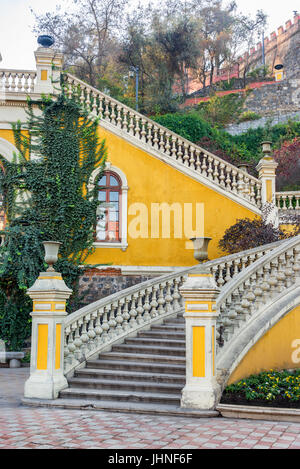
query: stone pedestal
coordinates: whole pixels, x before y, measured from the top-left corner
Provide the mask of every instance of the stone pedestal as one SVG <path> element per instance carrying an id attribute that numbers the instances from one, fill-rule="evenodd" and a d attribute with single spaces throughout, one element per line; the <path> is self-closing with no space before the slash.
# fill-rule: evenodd
<path id="1" fill-rule="evenodd" d="M 180 290 L 185 302 L 185 311 L 184 315 L 186 322 L 186 384 L 182 392 L 181 407 L 210 410 L 214 409 L 219 402 L 221 391 L 216 379 L 215 359 L 216 357 L 216 320 L 219 313 L 216 308 L 216 299 L 219 293 L 219 290 L 212 275 L 203 266 L 190 274 Z"/>
<path id="2" fill-rule="evenodd" d="M 60 75 L 63 63 L 63 54 L 56 51 L 50 48 L 43 47 L 39 47 L 35 52 L 36 65 L 37 73 L 37 79 L 34 88 L 34 93 L 55 94 L 59 93 L 60 88 Z"/>
<path id="3" fill-rule="evenodd" d="M 262 185 L 261 195 L 262 199 L 262 209 L 264 218 L 266 223 L 271 223 L 277 228 L 279 224 L 278 210 L 276 206 L 276 170 L 278 166 L 274 159 L 270 156 L 271 150 L 271 142 L 262 142 L 263 152 L 265 155 L 259 162 L 256 168 L 258 172 L 260 181 L 261 181 Z"/>
<path id="4" fill-rule="evenodd" d="M 70 296 L 72 292 L 66 285 L 62 278 L 61 274 L 53 271 L 47 272 L 41 274 L 34 284 L 27 292 L 33 301 L 32 324 L 32 340 L 30 370 L 30 376 L 25 384 L 24 397 L 28 398 L 51 399 L 57 398 L 60 391 L 68 386 L 64 373 L 64 319 L 67 314 L 65 309 L 66 305 L 66 301 Z"/>

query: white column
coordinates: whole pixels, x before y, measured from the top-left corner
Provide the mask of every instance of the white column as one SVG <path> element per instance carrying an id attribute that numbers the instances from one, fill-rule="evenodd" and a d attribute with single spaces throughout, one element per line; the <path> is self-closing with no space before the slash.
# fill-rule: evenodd
<path id="1" fill-rule="evenodd" d="M 64 375 L 64 319 L 67 314 L 65 309 L 66 301 L 70 296 L 72 292 L 66 285 L 60 273 L 52 271 L 48 271 L 41 274 L 32 287 L 28 290 L 28 294 L 33 301 L 32 322 L 32 337 L 30 371 L 30 376 L 25 385 L 24 398 L 57 399 L 59 391 L 69 386 Z"/>
<path id="2" fill-rule="evenodd" d="M 35 52 L 36 65 L 37 73 L 37 79 L 34 88 L 34 93 L 56 94 L 59 92 L 60 86 L 60 75 L 63 63 L 63 54 L 54 50 L 50 48 L 43 47 L 39 47 Z"/>
<path id="3" fill-rule="evenodd" d="M 193 408 L 210 410 L 214 409 L 219 402 L 221 394 L 221 390 L 216 380 L 216 370 L 215 366 L 216 356 L 216 322 L 219 312 L 216 308 L 216 299 L 220 291 L 216 284 L 213 276 L 204 267 L 200 266 L 197 270 L 190 274 L 180 290 L 185 302 L 185 311 L 184 315 L 186 322 L 186 384 L 182 392 L 181 406 L 187 408 Z"/>

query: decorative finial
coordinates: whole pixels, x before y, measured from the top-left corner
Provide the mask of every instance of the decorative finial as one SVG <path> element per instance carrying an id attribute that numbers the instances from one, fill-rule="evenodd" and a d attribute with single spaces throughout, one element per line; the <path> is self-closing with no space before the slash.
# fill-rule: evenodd
<path id="1" fill-rule="evenodd" d="M 51 47 L 54 43 L 55 41 L 53 37 L 49 35 L 45 34 L 43 35 L 39 35 L 37 40 L 38 44 L 42 46 L 43 47 L 47 48 Z"/>

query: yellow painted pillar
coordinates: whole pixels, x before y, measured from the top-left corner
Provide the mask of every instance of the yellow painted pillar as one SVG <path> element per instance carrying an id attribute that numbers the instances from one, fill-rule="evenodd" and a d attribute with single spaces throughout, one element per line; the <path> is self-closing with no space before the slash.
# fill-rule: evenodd
<path id="1" fill-rule="evenodd" d="M 278 210 L 276 206 L 276 170 L 278 165 L 272 157 L 271 154 L 271 142 L 267 141 L 262 142 L 262 146 L 264 157 L 261 159 L 256 167 L 259 175 L 259 178 L 262 184 L 261 192 L 262 202 L 262 208 L 263 216 L 267 223 L 271 223 L 277 228 L 279 224 L 278 214 Z M 268 207 L 265 214 L 264 211 L 264 207 Z"/>
<path id="2" fill-rule="evenodd" d="M 217 383 L 216 376 L 215 360 L 216 356 L 216 320 L 219 313 L 216 306 L 216 299 L 220 291 L 215 282 L 213 275 L 203 266 L 199 266 L 197 270 L 190 274 L 180 290 L 185 302 L 185 311 L 184 315 L 186 322 L 186 384 L 182 392 L 181 406 L 187 408 L 193 408 L 211 410 L 215 408 L 220 399 L 221 391 Z"/>
<path id="3" fill-rule="evenodd" d="M 64 373 L 64 319 L 67 314 L 66 309 L 66 301 L 70 296 L 72 292 L 66 285 L 60 273 L 54 271 L 50 267 L 47 272 L 41 273 L 35 283 L 27 292 L 30 297 L 33 301 L 32 322 L 31 356 L 30 369 L 30 378 L 25 382 L 24 398 L 52 399 L 57 398 L 60 391 L 68 386 Z"/>

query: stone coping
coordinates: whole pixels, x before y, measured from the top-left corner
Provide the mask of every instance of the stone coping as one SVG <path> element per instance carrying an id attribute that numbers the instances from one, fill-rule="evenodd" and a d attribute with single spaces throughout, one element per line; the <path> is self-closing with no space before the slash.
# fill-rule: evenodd
<path id="1" fill-rule="evenodd" d="M 293 422 L 300 423 L 300 409 L 288 408 L 283 408 L 254 406 L 236 405 L 225 404 L 221 404 L 217 406 L 216 410 L 219 411 L 222 417 L 230 418 L 251 419 L 257 420 L 280 421 Z"/>

